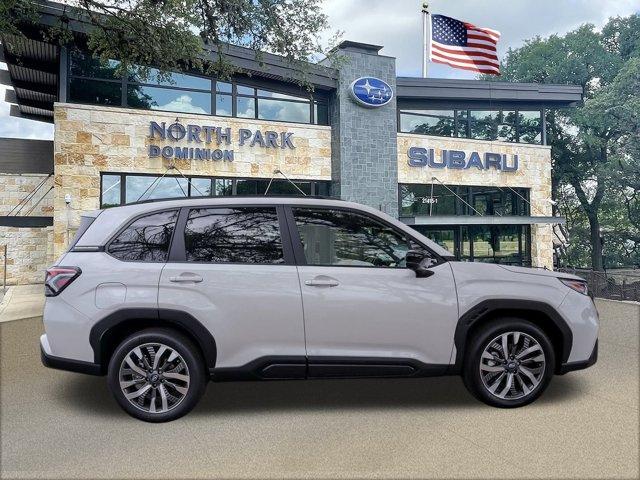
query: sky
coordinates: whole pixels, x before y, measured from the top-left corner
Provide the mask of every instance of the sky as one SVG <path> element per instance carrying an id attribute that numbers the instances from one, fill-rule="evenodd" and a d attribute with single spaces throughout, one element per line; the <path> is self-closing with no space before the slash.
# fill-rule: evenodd
<path id="1" fill-rule="evenodd" d="M 516 48 L 522 45 L 524 41 L 537 35 L 545 37 L 555 33 L 563 34 L 585 23 L 592 23 L 601 28 L 611 16 L 625 16 L 640 12 L 640 0 L 430 0 L 429 8 L 430 13 L 447 15 L 483 27 L 495 29 L 502 33 L 498 46 L 500 59 L 509 47 Z M 343 32 L 342 39 L 385 46 L 379 53 L 396 58 L 397 76 L 421 76 L 422 64 L 422 31 L 421 0 L 323 0 L 323 8 L 328 17 L 330 29 L 322 35 L 325 44 L 336 30 Z M 0 137 L 9 137 L 47 139 L 53 139 L 53 126 L 45 123 L 9 117 L 9 105 L 4 101 L 6 88 L 0 84 Z M 473 73 L 437 64 L 429 63 L 427 76 L 435 78 L 475 78 Z M 6 69 L 6 65 L 0 62 L 0 69 Z"/>

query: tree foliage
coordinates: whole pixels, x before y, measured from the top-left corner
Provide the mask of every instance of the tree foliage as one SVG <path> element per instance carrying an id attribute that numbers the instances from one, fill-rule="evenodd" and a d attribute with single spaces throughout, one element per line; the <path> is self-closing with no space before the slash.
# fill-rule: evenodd
<path id="1" fill-rule="evenodd" d="M 120 59 L 123 70 L 133 65 L 152 66 L 160 70 L 160 76 L 186 68 L 199 70 L 207 74 L 227 78 L 239 70 L 224 57 L 229 44 L 246 47 L 253 50 L 258 61 L 262 61 L 261 50 L 283 56 L 296 72 L 294 80 L 306 85 L 307 61 L 322 53 L 319 35 L 328 26 L 326 15 L 321 12 L 320 0 L 76 0 L 73 7 L 68 7 L 60 19 L 60 23 L 45 33 L 61 43 L 69 40 L 68 21 L 79 15 L 92 26 L 88 39 L 88 48 L 105 61 L 111 58 Z M 19 33 L 24 23 L 37 21 L 37 3 L 27 0 L 0 0 L 0 32 Z M 141 73 L 147 76 L 148 70 Z"/>
<path id="2" fill-rule="evenodd" d="M 640 15 L 611 18 L 599 32 L 592 24 L 585 24 L 563 36 L 537 37 L 526 42 L 522 47 L 508 51 L 502 63 L 503 81 L 569 84 L 581 85 L 584 90 L 584 104 L 576 108 L 564 110 L 550 110 L 547 114 L 548 139 L 552 147 L 553 173 L 553 192 L 562 214 L 567 215 L 571 244 L 565 263 L 602 269 L 604 265 L 600 235 L 605 239 L 604 257 L 608 266 L 640 264 L 640 97 Z"/>

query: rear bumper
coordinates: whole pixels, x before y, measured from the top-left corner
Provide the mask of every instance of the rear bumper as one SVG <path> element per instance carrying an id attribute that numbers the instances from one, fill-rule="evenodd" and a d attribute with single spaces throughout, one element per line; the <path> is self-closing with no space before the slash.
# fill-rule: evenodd
<path id="1" fill-rule="evenodd" d="M 562 375 L 573 371 L 585 369 L 589 367 L 594 365 L 597 361 L 598 355 L 598 340 L 596 340 L 593 350 L 590 356 L 587 360 L 583 361 L 573 362 L 569 362 L 562 364 L 558 373 Z"/>
<path id="2" fill-rule="evenodd" d="M 58 357 L 51 355 L 50 349 L 46 335 L 41 335 L 40 342 L 41 360 L 44 366 L 49 368 L 69 371 L 92 375 L 105 375 L 100 364 Z"/>

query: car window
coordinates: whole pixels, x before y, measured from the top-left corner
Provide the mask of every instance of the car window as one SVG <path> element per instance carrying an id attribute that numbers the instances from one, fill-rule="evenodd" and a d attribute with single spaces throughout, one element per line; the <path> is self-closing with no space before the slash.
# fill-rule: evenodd
<path id="1" fill-rule="evenodd" d="M 151 214 L 137 219 L 126 228 L 110 243 L 107 249 L 108 253 L 121 260 L 132 261 L 167 261 L 168 254 L 171 237 L 174 230 L 179 210 L 170 210 Z"/>
<path id="2" fill-rule="evenodd" d="M 184 234 L 186 261 L 220 263 L 279 264 L 284 262 L 282 243 L 277 212 L 275 207 L 239 207 L 237 208 L 200 208 L 190 210 Z"/>
<path id="3" fill-rule="evenodd" d="M 326 209 L 293 208 L 293 214 L 301 239 L 307 264 L 312 265 L 354 266 L 405 268 L 405 257 L 409 248 L 406 235 L 366 215 L 344 210 Z"/>

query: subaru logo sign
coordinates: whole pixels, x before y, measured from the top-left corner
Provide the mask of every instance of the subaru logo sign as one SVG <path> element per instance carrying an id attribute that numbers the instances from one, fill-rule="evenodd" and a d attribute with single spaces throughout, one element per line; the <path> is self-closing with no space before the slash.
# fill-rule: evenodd
<path id="1" fill-rule="evenodd" d="M 377 78 L 371 77 L 360 77 L 350 84 L 350 92 L 355 101 L 361 105 L 367 107 L 379 107 L 385 105 L 391 101 L 393 97 L 393 91 L 387 83 Z"/>

